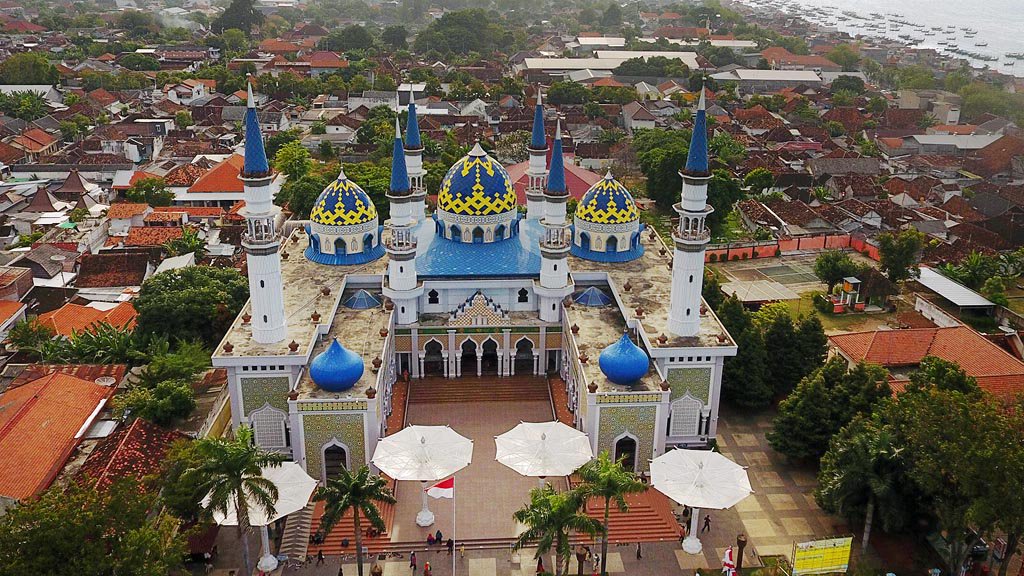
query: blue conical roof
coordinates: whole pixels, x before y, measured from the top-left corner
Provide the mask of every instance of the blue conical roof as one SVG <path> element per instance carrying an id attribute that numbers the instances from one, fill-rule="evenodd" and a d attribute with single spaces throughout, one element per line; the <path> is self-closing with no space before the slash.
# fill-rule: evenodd
<path id="1" fill-rule="evenodd" d="M 416 111 L 416 107 L 414 101 L 414 92 L 410 85 L 409 102 L 407 120 L 407 125 L 405 141 L 405 146 L 409 149 L 418 149 L 422 147 L 421 140 Z"/>
<path id="2" fill-rule="evenodd" d="M 410 183 L 405 158 L 398 119 L 396 117 L 395 124 L 395 137 L 393 146 L 392 161 L 390 185 L 389 189 L 392 194 L 407 193 L 410 189 Z"/>
<path id="3" fill-rule="evenodd" d="M 563 152 L 560 125 L 559 120 L 553 145 L 546 190 L 552 195 L 567 195 L 567 190 L 565 176 Z"/>
<path id="4" fill-rule="evenodd" d="M 541 150 L 546 148 L 546 139 L 544 127 L 544 113 L 541 98 L 541 93 L 538 87 L 537 98 L 537 102 L 535 108 L 530 148 L 536 150 Z"/>
<path id="5" fill-rule="evenodd" d="M 709 173 L 709 163 L 704 89 L 702 89 L 696 114 L 684 172 L 693 175 L 703 175 Z"/>
<path id="6" fill-rule="evenodd" d="M 574 301 L 579 304 L 590 307 L 599 307 L 609 305 L 612 301 L 610 297 L 606 295 L 603 291 L 596 287 L 591 286 L 575 297 Z"/>
<path id="7" fill-rule="evenodd" d="M 354 295 L 347 299 L 344 303 L 345 306 L 351 309 L 364 310 L 378 307 L 382 304 L 376 297 L 364 289 L 359 289 Z"/>
<path id="8" fill-rule="evenodd" d="M 347 349 L 334 339 L 330 346 L 324 351 L 317 355 L 309 365 L 309 376 L 318 387 L 328 392 L 341 392 L 352 388 L 360 379 L 364 371 L 364 364 L 359 355 Z"/>
<path id="9" fill-rule="evenodd" d="M 611 382 L 621 385 L 631 385 L 637 382 L 647 373 L 649 366 L 649 360 L 646 352 L 631 341 L 628 333 L 624 333 L 619 340 L 602 350 L 599 357 L 599 366 L 602 372 Z"/>
<path id="10" fill-rule="evenodd" d="M 267 175 L 270 171 L 255 105 L 251 84 L 248 84 L 247 107 L 244 124 L 245 136 L 243 177 Z"/>

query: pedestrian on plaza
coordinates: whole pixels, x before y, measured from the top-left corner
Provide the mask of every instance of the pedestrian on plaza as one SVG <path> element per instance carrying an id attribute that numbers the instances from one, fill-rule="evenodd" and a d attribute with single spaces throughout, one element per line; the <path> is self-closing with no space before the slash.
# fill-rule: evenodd
<path id="1" fill-rule="evenodd" d="M 703 522 L 703 526 L 701 530 L 701 534 L 702 533 L 706 531 L 710 531 L 711 524 L 711 520 L 710 515 L 706 515 Z"/>
<path id="2" fill-rule="evenodd" d="M 428 533 L 427 538 L 427 545 L 429 546 L 433 546 L 435 542 L 435 538 L 433 533 Z"/>
<path id="3" fill-rule="evenodd" d="M 318 550 L 317 557 L 316 565 L 318 566 L 324 564 L 325 560 L 325 558 L 322 550 Z"/>
<path id="4" fill-rule="evenodd" d="M 536 573 L 539 574 L 543 573 L 545 571 L 544 568 L 543 558 L 544 557 L 540 556 L 537 559 L 538 561 L 536 569 Z"/>
<path id="5" fill-rule="evenodd" d="M 429 561 L 428 561 L 424 563 L 424 565 L 423 576 L 432 576 L 431 571 L 431 567 Z"/>
<path id="6" fill-rule="evenodd" d="M 339 565 L 337 576 L 344 576 L 343 569 L 343 565 Z"/>
<path id="7" fill-rule="evenodd" d="M 459 546 L 460 558 L 464 558 L 465 556 L 465 547 L 464 543 L 460 543 Z"/>
<path id="8" fill-rule="evenodd" d="M 454 549 L 454 540 L 451 538 L 449 538 L 446 543 L 447 550 L 447 554 L 449 555 L 453 555 Z"/>
<path id="9" fill-rule="evenodd" d="M 637 541 L 636 548 L 636 559 L 638 560 L 642 559 L 642 554 L 641 543 Z"/>
<path id="10" fill-rule="evenodd" d="M 441 545 L 443 541 L 443 535 L 440 529 L 438 529 L 435 534 L 434 538 L 436 543 L 439 545 Z"/>
<path id="11" fill-rule="evenodd" d="M 601 562 L 601 555 L 597 553 L 594 553 L 592 557 L 593 570 L 596 571 L 599 569 Z"/>
<path id="12" fill-rule="evenodd" d="M 415 574 L 417 569 L 417 559 L 415 551 L 410 552 L 410 566 L 412 570 L 412 573 Z"/>

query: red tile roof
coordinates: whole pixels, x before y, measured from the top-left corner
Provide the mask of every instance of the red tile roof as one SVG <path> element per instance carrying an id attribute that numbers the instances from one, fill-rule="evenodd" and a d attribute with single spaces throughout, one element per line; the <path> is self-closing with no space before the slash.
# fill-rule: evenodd
<path id="1" fill-rule="evenodd" d="M 4 300 L 0 300 L 0 324 L 6 322 L 21 312 L 26 306 L 19 301 Z"/>
<path id="2" fill-rule="evenodd" d="M 241 193 L 244 189 L 243 184 L 239 177 L 244 164 L 244 157 L 238 154 L 234 154 L 198 178 L 187 191 L 191 193 L 213 193 L 236 192 Z"/>
<path id="3" fill-rule="evenodd" d="M 164 181 L 167 186 L 192 186 L 201 177 L 207 172 L 206 168 L 189 163 L 173 169 L 165 176 Z"/>
<path id="4" fill-rule="evenodd" d="M 37 153 L 46 149 L 58 140 L 41 129 L 35 128 L 31 128 L 15 138 L 11 141 L 18 144 L 26 150 L 33 153 Z"/>
<path id="5" fill-rule="evenodd" d="M 1011 169 L 1013 157 L 1024 156 L 1024 140 L 1008 135 L 1002 137 L 981 149 L 965 162 L 965 169 L 973 173 L 983 176 L 992 176 Z"/>
<path id="6" fill-rule="evenodd" d="M 0 495 L 16 500 L 23 500 L 37 494 L 51 484 L 81 440 L 79 432 L 95 413 L 99 405 L 110 399 L 116 389 L 112 386 L 105 386 L 67 374 L 52 373 L 18 386 L 13 386 L 0 395 L 0 470 Z"/>
<path id="7" fill-rule="evenodd" d="M 927 328 L 854 333 L 830 336 L 830 341 L 846 357 L 854 361 L 866 361 L 888 367 L 914 367 L 926 356 L 933 356 L 957 363 L 969 375 L 975 377 L 982 388 L 999 397 L 1009 399 L 1024 391 L 1024 363 L 970 328 L 963 326 L 942 328 Z"/>
<path id="8" fill-rule="evenodd" d="M 157 207 L 153 210 L 157 212 L 163 212 L 178 213 L 183 212 L 187 214 L 192 218 L 214 218 L 223 216 L 225 212 L 224 208 L 216 207 L 190 206 L 166 206 L 164 207 Z"/>
<path id="9" fill-rule="evenodd" d="M 130 228 L 128 235 L 124 242 L 124 246 L 160 246 L 167 242 L 181 237 L 183 233 L 181 227 L 142 227 L 136 226 Z"/>
<path id="10" fill-rule="evenodd" d="M 590 187 L 600 180 L 602 176 L 578 166 L 571 161 L 571 157 L 566 157 L 565 168 L 565 179 L 568 191 L 572 198 L 579 200 Z M 526 205 L 526 189 L 529 178 L 527 174 L 528 162 L 522 162 L 507 167 L 507 171 L 517 195 L 517 199 L 520 205 Z"/>
<path id="11" fill-rule="evenodd" d="M 184 434 L 171 430 L 166 430 L 141 418 L 137 418 L 128 425 L 122 427 L 99 443 L 79 470 L 79 477 L 91 479 L 97 488 L 102 489 L 119 479 L 132 478 L 140 481 L 145 477 L 159 473 L 164 458 L 174 442 L 187 438 Z"/>
<path id="12" fill-rule="evenodd" d="M 842 68 L 835 63 L 822 56 L 810 55 L 796 55 L 781 47 L 771 47 L 761 51 L 761 56 L 770 64 L 774 64 L 779 67 L 793 65 L 808 68 L 820 68 L 824 70 L 834 70 Z"/>
<path id="13" fill-rule="evenodd" d="M 104 321 L 117 328 L 132 328 L 135 324 L 137 313 L 132 304 L 128 302 L 123 302 L 106 311 L 88 306 L 68 303 L 56 310 L 39 315 L 38 322 L 49 328 L 56 334 L 70 337 L 74 333 L 80 333 L 90 329 Z"/>
<path id="14" fill-rule="evenodd" d="M 150 208 L 148 204 L 142 203 L 117 203 L 110 206 L 107 213 L 107 217 L 111 219 L 128 219 L 143 214 Z"/>

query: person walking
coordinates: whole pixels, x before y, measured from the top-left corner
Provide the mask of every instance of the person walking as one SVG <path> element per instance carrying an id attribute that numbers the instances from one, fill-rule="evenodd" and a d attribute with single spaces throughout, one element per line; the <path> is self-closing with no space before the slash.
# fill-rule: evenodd
<path id="1" fill-rule="evenodd" d="M 316 565 L 318 566 L 324 564 L 325 560 L 325 557 L 322 550 L 318 550 L 317 557 Z"/>
<path id="2" fill-rule="evenodd" d="M 465 556 L 465 547 L 464 543 L 460 543 L 459 546 L 460 558 L 464 558 Z"/>
<path id="3" fill-rule="evenodd" d="M 594 571 L 598 571 L 601 563 L 601 555 L 595 552 L 592 557 L 592 566 Z"/>
<path id="4" fill-rule="evenodd" d="M 636 548 L 636 559 L 638 560 L 642 559 L 642 554 L 641 543 L 637 541 Z"/>
<path id="5" fill-rule="evenodd" d="M 454 540 L 451 538 L 449 538 L 446 543 L 447 550 L 447 554 L 449 555 L 453 555 L 454 549 Z"/>
<path id="6" fill-rule="evenodd" d="M 431 567 L 429 561 L 424 562 L 423 576 L 432 576 L 431 571 Z"/>
<path id="7" fill-rule="evenodd" d="M 415 551 L 410 552 L 410 567 L 414 575 L 417 569 L 417 559 Z"/>
<path id="8" fill-rule="evenodd" d="M 711 520 L 710 515 L 706 515 L 704 519 L 703 524 L 701 531 L 701 533 L 702 533 L 706 531 L 710 531 L 711 524 Z"/>
<path id="9" fill-rule="evenodd" d="M 337 576 L 344 576 L 343 567 L 343 565 L 339 565 Z"/>

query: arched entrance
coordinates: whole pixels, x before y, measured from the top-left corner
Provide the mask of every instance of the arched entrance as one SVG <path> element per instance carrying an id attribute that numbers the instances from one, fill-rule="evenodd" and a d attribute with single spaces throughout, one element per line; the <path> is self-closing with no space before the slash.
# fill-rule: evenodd
<path id="1" fill-rule="evenodd" d="M 342 469 L 348 469 L 348 457 L 346 448 L 336 441 L 324 447 L 323 454 L 324 480 L 337 477 Z"/>
<path id="2" fill-rule="evenodd" d="M 636 467 L 636 452 L 637 444 L 635 438 L 627 435 L 620 438 L 615 442 L 614 451 L 614 456 L 616 461 L 621 461 L 624 469 L 631 471 L 635 471 Z"/>
<path id="3" fill-rule="evenodd" d="M 480 226 L 473 228 L 472 235 L 472 243 L 484 243 L 484 231 Z"/>
<path id="4" fill-rule="evenodd" d="M 533 346 L 532 341 L 527 338 L 522 338 L 515 345 L 514 369 L 516 374 L 532 374 L 534 369 Z"/>
<path id="5" fill-rule="evenodd" d="M 493 339 L 488 339 L 482 345 L 481 368 L 481 374 L 497 375 L 499 370 L 499 360 L 497 351 L 498 347 L 497 343 Z"/>
<path id="6" fill-rule="evenodd" d="M 426 345 L 424 349 L 425 353 L 424 357 L 423 366 L 425 375 L 444 375 L 444 361 L 442 353 L 442 345 L 435 340 L 431 340 Z"/>
<path id="7" fill-rule="evenodd" d="M 579 234 L 580 246 L 582 250 L 590 250 L 590 235 L 586 232 L 582 232 Z"/>
<path id="8" fill-rule="evenodd" d="M 606 241 L 606 246 L 605 251 L 608 253 L 613 253 L 618 251 L 617 245 L 618 241 L 617 237 L 613 235 L 609 235 Z"/>
<path id="9" fill-rule="evenodd" d="M 371 233 L 367 233 L 363 239 L 363 244 L 362 251 L 367 252 L 371 250 L 374 246 L 374 235 Z"/>
<path id="10" fill-rule="evenodd" d="M 334 249 L 336 255 L 344 255 L 347 253 L 346 248 L 346 244 L 344 239 L 339 237 L 334 242 Z"/>
<path id="11" fill-rule="evenodd" d="M 461 344 L 461 375 L 475 375 L 477 371 L 477 345 L 473 340 L 468 339 Z"/>
<path id="12" fill-rule="evenodd" d="M 462 240 L 461 233 L 461 229 L 456 225 L 452 225 L 451 230 L 450 236 L 453 241 L 461 242 Z"/>

